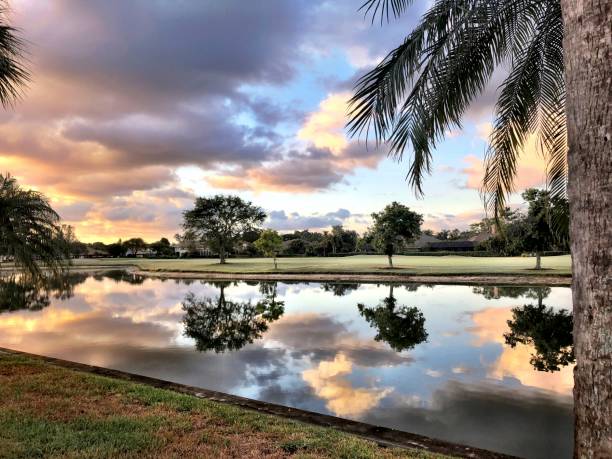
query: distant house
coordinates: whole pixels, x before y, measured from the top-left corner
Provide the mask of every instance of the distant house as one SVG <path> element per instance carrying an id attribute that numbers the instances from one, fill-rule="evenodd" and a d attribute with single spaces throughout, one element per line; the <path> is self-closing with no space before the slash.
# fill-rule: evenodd
<path id="1" fill-rule="evenodd" d="M 471 251 L 475 250 L 477 243 L 471 240 L 451 240 L 445 241 L 434 242 L 430 244 L 430 251 L 455 251 L 459 252 L 464 251 Z"/>
<path id="2" fill-rule="evenodd" d="M 415 241 L 407 245 L 408 250 L 413 250 L 426 251 L 430 249 L 430 245 L 436 242 L 440 242 L 440 240 L 430 235 L 422 233 Z"/>
<path id="3" fill-rule="evenodd" d="M 469 239 L 471 241 L 475 242 L 477 245 L 488 240 L 493 237 L 493 234 L 489 232 L 483 232 L 476 235 Z"/>
<path id="4" fill-rule="evenodd" d="M 129 248 L 126 252 L 126 256 L 131 257 L 129 256 L 134 256 L 138 258 L 142 258 L 153 257 L 157 255 L 156 251 L 150 248 L 146 248 L 142 249 L 134 250 Z"/>
<path id="5" fill-rule="evenodd" d="M 108 251 L 91 247 L 91 246 L 86 247 L 86 252 L 82 256 L 86 258 L 102 258 L 109 257 L 110 255 Z"/>
<path id="6" fill-rule="evenodd" d="M 203 243 L 193 242 L 185 245 L 179 244 L 173 244 L 172 247 L 176 256 L 181 257 L 186 256 L 192 254 L 196 254 L 199 256 L 209 256 L 213 254 L 208 247 Z"/>

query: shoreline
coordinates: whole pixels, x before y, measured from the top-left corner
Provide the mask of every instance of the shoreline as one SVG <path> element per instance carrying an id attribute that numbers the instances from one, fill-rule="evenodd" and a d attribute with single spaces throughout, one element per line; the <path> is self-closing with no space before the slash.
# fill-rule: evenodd
<path id="1" fill-rule="evenodd" d="M 443 274 L 420 275 L 404 274 L 331 273 L 226 273 L 206 271 L 158 271 L 144 270 L 137 267 L 125 267 L 134 274 L 157 278 L 174 279 L 209 279 L 232 280 L 263 280 L 321 282 L 388 282 L 454 285 L 534 285 L 557 286 L 571 286 L 572 277 L 561 275 L 505 275 L 459 274 L 455 275 Z"/>
<path id="2" fill-rule="evenodd" d="M 0 353 L 34 359 L 50 365 L 71 370 L 162 389 L 215 402 L 234 406 L 243 409 L 316 426 L 330 428 L 374 442 L 380 446 L 420 450 L 454 457 L 492 459 L 519 459 L 509 455 L 412 433 L 324 414 L 238 396 L 221 392 L 183 384 L 119 370 L 97 366 L 21 351 L 15 349 L 0 347 Z"/>

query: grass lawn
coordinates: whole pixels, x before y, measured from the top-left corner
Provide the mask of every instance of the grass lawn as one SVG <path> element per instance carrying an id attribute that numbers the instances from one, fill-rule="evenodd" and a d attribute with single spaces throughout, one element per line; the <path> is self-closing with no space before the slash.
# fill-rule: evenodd
<path id="1" fill-rule="evenodd" d="M 229 258 L 227 265 L 220 265 L 217 259 L 170 259 L 166 260 L 144 259 L 81 259 L 75 260 L 76 267 L 123 266 L 129 265 L 138 267 L 143 270 L 158 271 L 249 273 L 345 273 L 443 275 L 492 275 L 496 274 L 515 275 L 571 275 L 571 260 L 569 255 L 542 258 L 542 271 L 534 271 L 535 257 L 479 257 L 457 256 L 394 256 L 394 269 L 388 269 L 386 256 L 364 255 L 344 257 L 299 257 L 278 259 L 278 270 L 274 270 L 272 260 L 268 258 Z"/>
<path id="2" fill-rule="evenodd" d="M 238 457 L 242 458 L 281 457 L 321 458 L 325 457 L 364 458 L 381 458 L 402 457 L 432 459 L 446 457 L 421 451 L 383 448 L 369 441 L 331 429 L 317 427 L 165 390 L 57 367 L 36 359 L 0 353 L 0 458 L 66 457 L 72 458 L 191 457 Z"/>

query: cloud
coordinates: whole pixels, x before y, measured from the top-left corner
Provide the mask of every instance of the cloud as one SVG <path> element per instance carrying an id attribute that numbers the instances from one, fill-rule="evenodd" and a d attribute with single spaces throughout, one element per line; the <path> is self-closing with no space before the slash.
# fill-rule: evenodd
<path id="1" fill-rule="evenodd" d="M 475 223 L 480 221 L 485 217 L 485 213 L 483 209 L 475 209 L 454 214 L 432 213 L 425 213 L 424 218 L 423 229 L 431 229 L 435 231 L 439 231 L 443 229 L 451 229 L 455 228 L 464 229 L 468 228 L 471 223 Z"/>
<path id="2" fill-rule="evenodd" d="M 313 389 L 316 395 L 326 400 L 326 407 L 337 416 L 358 418 L 377 405 L 381 399 L 391 393 L 394 389 L 373 387 L 367 388 L 355 388 L 346 377 L 352 373 L 352 363 L 345 354 L 339 353 L 332 360 L 320 362 L 316 368 L 302 371 L 302 377 Z"/>
<path id="3" fill-rule="evenodd" d="M 504 333 L 509 332 L 507 322 L 512 319 L 512 307 L 505 308 L 489 308 L 472 313 L 471 316 L 474 326 L 468 329 L 474 336 L 473 345 L 480 346 L 493 342 L 502 346 L 502 351 L 498 358 L 489 366 L 488 377 L 500 380 L 511 377 L 516 379 L 525 386 L 536 387 L 566 395 L 571 395 L 573 386 L 573 365 L 562 367 L 560 371 L 552 373 L 535 371 L 530 362 L 530 357 L 534 352 L 533 346 L 520 344 L 513 348 L 505 344 Z"/>
<path id="4" fill-rule="evenodd" d="M 348 101 L 351 95 L 349 92 L 330 94 L 330 95 L 320 103 L 319 109 L 308 116 L 303 126 L 297 133 L 298 138 L 310 142 L 320 149 L 327 148 L 335 155 L 339 154 L 348 146 L 348 141 L 343 130 L 347 120 L 346 114 Z"/>
<path id="5" fill-rule="evenodd" d="M 346 209 L 338 209 L 337 211 L 328 213 L 321 215 L 302 215 L 296 212 L 288 216 L 284 210 L 270 212 L 266 225 L 271 228 L 281 231 L 310 229 L 313 230 L 328 228 L 337 225 L 342 225 L 348 219 L 352 217 L 351 212 Z"/>

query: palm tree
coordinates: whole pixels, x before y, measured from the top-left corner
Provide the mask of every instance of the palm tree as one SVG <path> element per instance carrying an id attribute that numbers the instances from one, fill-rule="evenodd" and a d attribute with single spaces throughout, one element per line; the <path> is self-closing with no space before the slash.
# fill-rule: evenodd
<path id="1" fill-rule="evenodd" d="M 611 95 L 609 66 L 612 43 L 612 8 L 609 2 L 594 0 L 435 0 L 413 31 L 375 68 L 360 79 L 350 105 L 349 131 L 353 135 L 363 134 L 389 146 L 391 155 L 400 160 L 410 146 L 412 154 L 407 178 L 418 194 L 422 195 L 422 178 L 430 171 L 436 144 L 449 129 L 460 127 L 462 116 L 471 102 L 484 90 L 496 67 L 509 65 L 509 74 L 501 86 L 496 108 L 496 117 L 485 162 L 485 173 L 482 190 L 487 208 L 498 218 L 503 212 L 507 195 L 512 192 L 520 151 L 529 137 L 537 136 L 542 153 L 548 160 L 547 175 L 548 187 L 553 197 L 568 194 L 570 205 L 575 347 L 577 364 L 575 374 L 575 456 L 580 457 L 612 457 L 612 348 L 611 279 L 612 215 L 609 207 L 612 200 L 612 155 L 610 151 L 612 116 L 609 105 Z M 404 13 L 413 0 L 367 0 L 362 7 L 374 20 L 387 21 Z"/>
<path id="2" fill-rule="evenodd" d="M 65 269 L 69 255 L 69 248 L 63 236 L 58 214 L 53 210 L 45 196 L 36 191 L 22 189 L 13 177 L 0 174 L 0 255 L 13 259 L 16 266 L 26 275 L 35 280 L 42 280 L 49 274 L 55 277 L 63 273 Z"/>
<path id="3" fill-rule="evenodd" d="M 21 96 L 21 88 L 25 86 L 30 79 L 28 71 L 24 64 L 24 50 L 23 41 L 18 37 L 16 29 L 8 25 L 5 17 L 7 8 L 5 2 L 0 0 L 0 102 L 4 108 L 13 104 Z"/>

